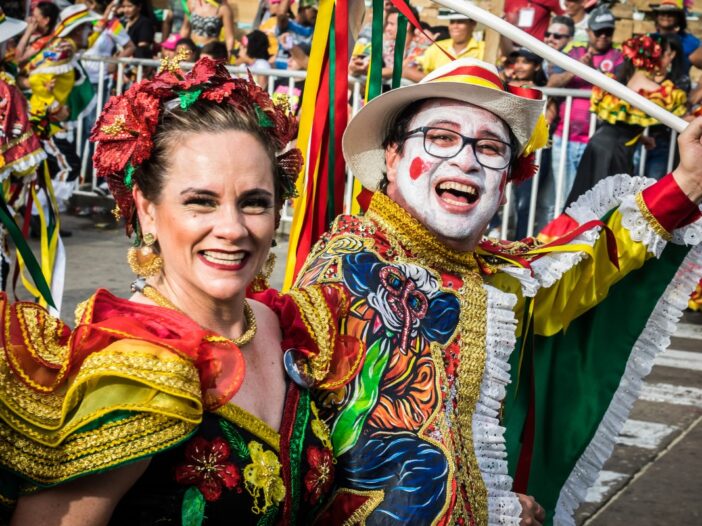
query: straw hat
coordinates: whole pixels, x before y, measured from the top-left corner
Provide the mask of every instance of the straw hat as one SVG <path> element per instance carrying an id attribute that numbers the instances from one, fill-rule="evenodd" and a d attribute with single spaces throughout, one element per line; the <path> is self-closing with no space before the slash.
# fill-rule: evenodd
<path id="1" fill-rule="evenodd" d="M 62 38 L 67 36 L 78 26 L 85 23 L 91 23 L 100 19 L 100 15 L 90 11 L 84 4 L 77 4 L 64 8 L 60 13 L 59 20 L 55 29 L 54 34 Z"/>
<path id="2" fill-rule="evenodd" d="M 4 42 L 17 35 L 23 32 L 27 25 L 24 21 L 9 17 L 7 17 L 0 6 L 0 43 Z"/>
<path id="3" fill-rule="evenodd" d="M 343 137 L 342 145 L 344 156 L 354 175 L 368 190 L 376 191 L 385 168 L 385 158 L 382 144 L 391 125 L 400 112 L 412 102 L 433 98 L 447 98 L 469 103 L 489 111 L 503 119 L 510 128 L 517 140 L 520 154 L 525 157 L 544 145 L 548 135 L 546 126 L 542 115 L 546 99 L 539 91 L 526 88 L 515 88 L 521 95 L 513 94 L 506 90 L 493 65 L 473 58 L 462 58 L 437 69 L 416 84 L 395 89 L 378 96 L 361 109 L 349 123 Z"/>

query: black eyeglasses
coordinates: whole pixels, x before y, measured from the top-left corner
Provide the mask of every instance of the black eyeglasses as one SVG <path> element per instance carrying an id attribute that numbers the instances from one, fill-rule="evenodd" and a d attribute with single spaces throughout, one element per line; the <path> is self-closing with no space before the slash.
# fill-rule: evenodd
<path id="1" fill-rule="evenodd" d="M 597 37 L 603 36 L 612 37 L 614 33 L 614 29 L 609 28 L 605 28 L 607 29 L 593 30 L 594 35 Z"/>
<path id="2" fill-rule="evenodd" d="M 548 31 L 544 34 L 546 38 L 552 37 L 556 39 L 560 39 L 569 38 L 570 35 L 566 34 L 562 34 L 549 32 Z"/>
<path id="3" fill-rule="evenodd" d="M 452 130 L 436 127 L 420 127 L 408 132 L 403 138 L 406 139 L 419 133 L 423 134 L 423 145 L 427 154 L 443 159 L 449 159 L 458 155 L 467 144 L 471 145 L 475 157 L 479 164 L 486 168 L 497 170 L 506 169 L 512 163 L 512 148 L 511 144 L 492 138 L 473 138 L 464 136 Z"/>

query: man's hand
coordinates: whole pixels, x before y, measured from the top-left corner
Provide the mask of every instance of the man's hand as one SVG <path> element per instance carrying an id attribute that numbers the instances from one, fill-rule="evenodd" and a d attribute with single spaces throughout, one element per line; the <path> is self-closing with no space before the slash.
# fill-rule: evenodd
<path id="1" fill-rule="evenodd" d="M 688 126 L 680 135 L 677 140 L 680 154 L 680 162 L 673 172 L 675 180 L 682 190 L 688 197 L 692 201 L 698 204 L 702 201 L 702 164 L 700 161 L 702 158 L 702 117 L 699 117 L 691 122 Z"/>
<path id="2" fill-rule="evenodd" d="M 545 509 L 537 503 L 533 497 L 517 493 L 518 498 L 522 507 L 522 512 L 520 516 L 521 519 L 520 526 L 540 526 L 545 519 Z"/>

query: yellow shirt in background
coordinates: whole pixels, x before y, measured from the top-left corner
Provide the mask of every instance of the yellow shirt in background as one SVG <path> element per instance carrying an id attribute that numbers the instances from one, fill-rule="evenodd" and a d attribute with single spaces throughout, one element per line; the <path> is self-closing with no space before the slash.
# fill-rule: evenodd
<path id="1" fill-rule="evenodd" d="M 479 42 L 472 38 L 464 49 L 459 52 L 455 51 L 452 44 L 452 39 L 438 41 L 430 46 L 418 59 L 418 63 L 421 65 L 423 72 L 427 74 L 444 65 L 452 61 L 442 51 L 438 46 L 457 59 L 462 58 L 475 58 L 480 60 L 484 60 L 485 44 L 483 41 Z"/>

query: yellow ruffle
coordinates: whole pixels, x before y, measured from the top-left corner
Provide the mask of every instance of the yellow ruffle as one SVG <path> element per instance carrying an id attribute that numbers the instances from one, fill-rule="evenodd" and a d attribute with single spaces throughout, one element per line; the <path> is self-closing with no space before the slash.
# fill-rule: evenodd
<path id="1" fill-rule="evenodd" d="M 52 485 L 82 475 L 110 468 L 149 455 L 178 443 L 189 435 L 202 419 L 202 409 L 198 371 L 192 363 L 156 345 L 142 341 L 123 339 L 89 355 L 83 363 L 79 372 L 66 388 L 47 394 L 37 392 L 18 379 L 5 360 L 0 360 L 0 434 L 0 464 L 38 484 Z"/>
<path id="2" fill-rule="evenodd" d="M 629 103 L 597 87 L 593 87 L 591 99 L 590 111 L 596 114 L 598 118 L 611 124 L 621 123 L 646 127 L 659 124 L 659 121 L 649 116 L 637 108 L 632 107 Z M 687 97 L 684 91 L 675 87 L 672 81 L 666 79 L 658 90 L 649 92 L 641 89 L 640 94 L 656 104 L 678 116 L 684 115 L 687 110 Z"/>

